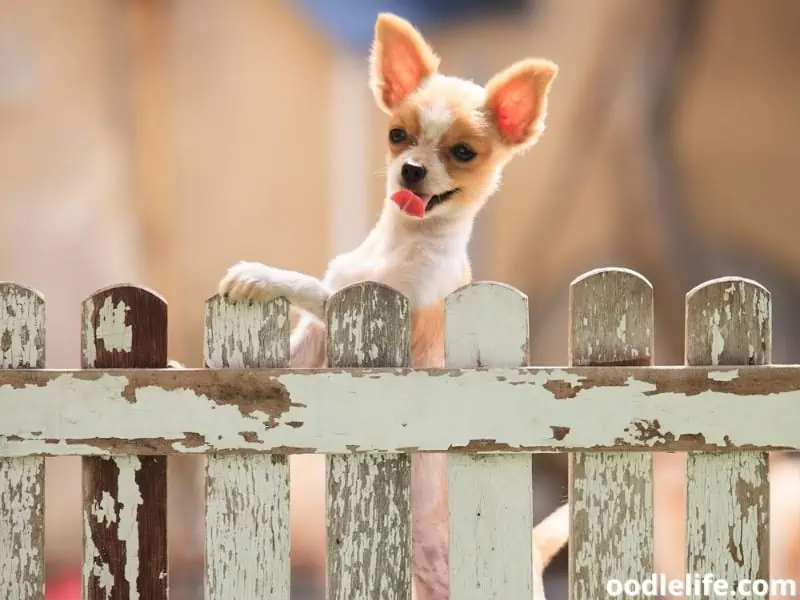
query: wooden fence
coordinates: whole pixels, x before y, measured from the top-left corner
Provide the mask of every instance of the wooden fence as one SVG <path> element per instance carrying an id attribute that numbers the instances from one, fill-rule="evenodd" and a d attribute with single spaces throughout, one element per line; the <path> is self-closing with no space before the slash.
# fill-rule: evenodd
<path id="1" fill-rule="evenodd" d="M 410 452 L 447 452 L 451 524 L 451 599 L 531 598 L 532 452 L 571 452 L 571 599 L 590 600 L 606 597 L 604 580 L 642 578 L 652 573 L 653 549 L 652 451 L 687 451 L 687 570 L 732 580 L 768 577 L 768 450 L 800 449 L 800 366 L 770 366 L 771 297 L 760 284 L 739 278 L 718 279 L 694 288 L 686 298 L 686 366 L 653 367 L 654 333 L 652 286 L 641 276 L 625 269 L 604 269 L 585 274 L 570 285 L 569 365 L 562 368 L 528 368 L 528 298 L 510 286 L 478 282 L 454 292 L 446 301 L 446 369 L 409 370 L 408 300 L 377 283 L 359 284 L 340 291 L 329 302 L 328 370 L 285 370 L 289 347 L 288 304 L 282 299 L 267 303 L 229 303 L 216 296 L 207 301 L 204 350 L 206 369 L 167 370 L 167 306 L 160 296 L 140 286 L 124 285 L 102 289 L 83 302 L 82 370 L 45 370 L 45 300 L 35 291 L 12 283 L 0 286 L 0 595 L 4 600 L 43 599 L 44 456 L 81 455 L 84 467 L 84 598 L 162 600 L 168 595 L 166 544 L 166 455 L 182 453 L 206 454 L 206 599 L 289 599 L 289 453 L 327 454 L 328 599 L 408 599 L 410 595 Z"/>

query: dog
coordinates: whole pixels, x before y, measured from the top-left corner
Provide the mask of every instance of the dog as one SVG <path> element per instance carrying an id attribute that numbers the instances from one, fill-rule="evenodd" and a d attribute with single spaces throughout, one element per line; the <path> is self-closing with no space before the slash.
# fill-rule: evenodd
<path id="1" fill-rule="evenodd" d="M 418 368 L 444 367 L 444 298 L 473 279 L 467 249 L 476 216 L 499 187 L 504 168 L 512 158 L 535 145 L 544 130 L 550 89 L 559 68 L 549 60 L 530 58 L 519 61 L 492 77 L 485 86 L 438 72 L 440 59 L 422 36 L 407 20 L 385 12 L 378 16 L 370 56 L 369 84 L 379 108 L 388 116 L 386 197 L 377 223 L 358 247 L 331 260 L 322 278 L 246 260 L 230 267 L 219 283 L 218 292 L 232 301 L 264 301 L 285 296 L 299 318 L 290 336 L 290 366 L 294 368 L 326 368 L 326 302 L 334 292 L 350 284 L 371 280 L 391 287 L 408 297 L 411 310 L 411 367 Z M 417 600 L 443 600 L 448 598 L 448 553 L 445 454 L 412 455 L 412 567 Z M 562 505 L 534 529 L 534 598 L 543 600 L 542 571 L 569 538 L 569 510 Z M 307 481 L 319 494 L 313 501 L 320 513 L 324 504 L 324 471 L 320 457 L 293 457 L 293 469 L 305 462 Z M 324 526 L 318 541 L 320 553 L 324 552 Z"/>

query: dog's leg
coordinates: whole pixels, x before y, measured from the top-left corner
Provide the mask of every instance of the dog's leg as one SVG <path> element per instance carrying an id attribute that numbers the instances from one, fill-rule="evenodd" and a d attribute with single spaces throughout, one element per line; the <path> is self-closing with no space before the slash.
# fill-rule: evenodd
<path id="1" fill-rule="evenodd" d="M 330 289 L 318 279 L 308 275 L 294 271 L 271 267 L 257 262 L 242 261 L 232 266 L 220 282 L 218 292 L 232 300 L 269 300 L 279 297 L 285 297 L 292 306 L 306 311 L 321 321 L 325 321 L 325 304 L 331 293 Z"/>
<path id="2" fill-rule="evenodd" d="M 303 315 L 291 334 L 290 341 L 290 352 L 289 367 L 294 368 L 324 368 L 327 362 L 326 326 L 320 321 L 308 315 Z"/>

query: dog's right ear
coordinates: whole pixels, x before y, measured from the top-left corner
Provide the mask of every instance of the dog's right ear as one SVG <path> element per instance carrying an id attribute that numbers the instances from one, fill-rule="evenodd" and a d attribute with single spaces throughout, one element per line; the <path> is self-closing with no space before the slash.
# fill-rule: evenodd
<path id="1" fill-rule="evenodd" d="M 378 16 L 375 28 L 375 35 L 370 58 L 370 85 L 379 107 L 386 112 L 391 112 L 401 101 L 418 88 L 421 83 L 438 69 L 439 59 L 417 30 L 406 20 L 389 13 L 382 13 Z"/>

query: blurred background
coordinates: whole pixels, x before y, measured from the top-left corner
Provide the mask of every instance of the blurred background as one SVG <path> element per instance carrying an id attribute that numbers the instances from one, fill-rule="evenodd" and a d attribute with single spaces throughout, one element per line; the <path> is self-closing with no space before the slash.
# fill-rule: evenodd
<path id="1" fill-rule="evenodd" d="M 170 357 L 200 367 L 204 303 L 228 265 L 245 258 L 320 275 L 331 255 L 354 247 L 369 229 L 382 203 L 385 127 L 367 87 L 367 53 L 377 12 L 388 9 L 414 21 L 442 57 L 442 70 L 484 83 L 494 72 L 527 55 L 550 58 L 562 68 L 552 91 L 547 131 L 537 147 L 508 167 L 503 186 L 481 217 L 472 245 L 475 278 L 505 281 L 530 297 L 533 365 L 566 363 L 568 290 L 571 279 L 596 266 L 626 266 L 642 273 L 655 285 L 657 364 L 682 364 L 684 294 L 703 280 L 726 275 L 750 276 L 770 288 L 774 299 L 774 363 L 800 360 L 800 204 L 796 196 L 800 183 L 800 76 L 800 2 L 733 0 L 435 0 L 119 0 L 30 1 L 0 0 L 0 278 L 32 286 L 45 294 L 48 310 L 47 366 L 70 369 L 79 365 L 79 305 L 96 288 L 123 281 L 146 284 L 164 295 L 169 303 Z M 75 600 L 81 553 L 79 459 L 50 459 L 47 466 L 47 600 Z M 170 459 L 171 598 L 197 600 L 202 594 L 202 458 Z M 534 469 L 536 520 L 566 498 L 564 457 L 541 456 Z M 319 600 L 320 548 L 296 546 L 293 600 Z M 549 599 L 566 600 L 566 551 L 548 571 Z M 679 473 L 680 464 L 664 461 L 663 472 Z M 321 524 L 321 515 L 302 520 L 308 528 Z"/>

